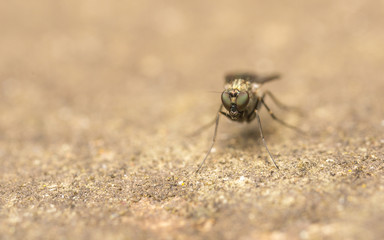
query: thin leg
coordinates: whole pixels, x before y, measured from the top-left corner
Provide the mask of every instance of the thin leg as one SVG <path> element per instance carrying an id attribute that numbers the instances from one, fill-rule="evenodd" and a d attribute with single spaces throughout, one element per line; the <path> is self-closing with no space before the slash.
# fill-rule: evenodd
<path id="1" fill-rule="evenodd" d="M 264 92 L 261 98 L 264 100 L 267 95 L 270 96 L 270 97 L 277 106 L 284 110 L 289 111 L 294 111 L 299 114 L 302 114 L 299 109 L 295 107 L 291 107 L 284 104 L 275 97 L 271 92 L 267 90 L 267 91 Z"/>
<path id="2" fill-rule="evenodd" d="M 270 158 L 277 169 L 279 169 L 279 168 L 276 163 L 273 157 L 268 148 L 265 140 L 264 137 L 262 129 L 261 121 L 259 115 L 258 110 L 255 110 L 256 115 L 258 122 L 261 138 L 266 149 L 268 153 Z"/>
<path id="3" fill-rule="evenodd" d="M 189 137 L 193 137 L 199 134 L 203 131 L 215 124 L 216 120 L 217 117 L 216 116 L 213 120 L 205 125 L 204 125 L 191 134 L 189 134 Z M 219 112 L 221 112 L 223 106 L 221 105 L 218 111 Z"/>
<path id="4" fill-rule="evenodd" d="M 296 127 L 286 123 L 280 119 L 276 117 L 274 113 L 271 110 L 266 104 L 263 98 L 260 99 L 260 100 L 263 105 L 265 106 L 269 113 L 272 118 L 281 124 L 287 127 L 295 130 L 305 135 L 305 133 L 300 129 Z"/>
<path id="5" fill-rule="evenodd" d="M 199 134 L 208 128 L 215 124 L 216 120 L 216 116 L 212 121 L 200 127 L 200 128 L 196 130 L 192 133 L 187 136 L 192 137 L 193 137 Z"/>
<path id="6" fill-rule="evenodd" d="M 217 114 L 216 121 L 215 121 L 216 123 L 213 137 L 211 145 L 203 160 L 199 166 L 195 173 L 198 173 L 204 164 L 209 155 L 210 154 L 216 140 L 217 131 L 218 127 L 219 120 L 220 118 L 220 114 L 222 114 L 221 110 L 220 112 L 222 106 L 221 105 L 220 109 Z"/>
<path id="7" fill-rule="evenodd" d="M 225 116 L 229 119 L 232 120 L 231 116 L 227 113 L 222 111 L 220 111 L 221 114 Z"/>

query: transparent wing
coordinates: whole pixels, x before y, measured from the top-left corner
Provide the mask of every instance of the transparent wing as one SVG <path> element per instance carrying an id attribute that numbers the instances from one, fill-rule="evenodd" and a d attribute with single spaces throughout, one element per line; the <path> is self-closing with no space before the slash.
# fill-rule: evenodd
<path id="1" fill-rule="evenodd" d="M 252 83 L 263 84 L 270 81 L 280 78 L 280 75 L 278 74 L 274 74 L 263 76 L 259 76 L 255 74 L 251 73 L 230 73 L 225 76 L 225 81 L 226 83 L 230 83 L 234 81 L 236 79 L 243 79 Z"/>

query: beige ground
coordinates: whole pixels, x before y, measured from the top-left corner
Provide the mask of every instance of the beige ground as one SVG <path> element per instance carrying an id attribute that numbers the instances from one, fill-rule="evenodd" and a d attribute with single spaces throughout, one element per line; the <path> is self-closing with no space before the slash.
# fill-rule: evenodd
<path id="1" fill-rule="evenodd" d="M 166 1 L 45 1 L 0 1 L 0 239 L 384 239 L 384 202 L 384 78 L 384 2 L 356 0 L 317 1 Z M 256 122 L 244 126 L 222 119 L 215 151 L 200 174 L 189 176 L 201 160 L 210 143 L 213 128 L 193 138 L 187 136 L 214 117 L 220 102 L 224 73 L 234 70 L 253 70 L 261 73 L 281 72 L 284 79 L 263 86 L 273 91 L 284 103 L 301 108 L 305 115 L 281 111 L 270 103 L 278 116 L 308 132 L 308 136 L 302 136 L 276 123 L 263 111 L 263 122 L 267 141 L 282 170 L 276 171 L 260 141 Z"/>

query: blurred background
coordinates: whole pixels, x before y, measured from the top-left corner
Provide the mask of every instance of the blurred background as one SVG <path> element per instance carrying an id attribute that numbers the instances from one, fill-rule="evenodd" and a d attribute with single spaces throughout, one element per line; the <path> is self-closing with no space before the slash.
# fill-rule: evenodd
<path id="1" fill-rule="evenodd" d="M 356 115 L 374 114 L 370 106 L 384 84 L 382 79 L 384 56 L 381 46 L 384 41 L 383 18 L 384 1 L 341 0 L 335 1 L 225 1 L 215 2 L 197 1 L 191 2 L 169 1 L 86 1 L 57 2 L 47 1 L 0 1 L 0 94 L 1 124 L 2 138 L 13 139 L 51 139 L 58 135 L 66 141 L 91 129 L 96 131 L 98 125 L 115 130 L 145 128 L 150 133 L 159 128 L 159 122 L 169 127 L 181 122 L 186 125 L 201 124 L 211 119 L 220 103 L 219 94 L 209 93 L 223 90 L 223 75 L 228 71 L 245 70 L 261 73 L 280 72 L 284 80 L 271 84 L 272 88 L 281 99 L 292 105 L 300 106 L 321 120 L 322 115 L 355 111 Z M 363 108 L 354 109 L 358 101 Z M 179 130 L 182 125 L 178 125 L 174 130 Z"/>

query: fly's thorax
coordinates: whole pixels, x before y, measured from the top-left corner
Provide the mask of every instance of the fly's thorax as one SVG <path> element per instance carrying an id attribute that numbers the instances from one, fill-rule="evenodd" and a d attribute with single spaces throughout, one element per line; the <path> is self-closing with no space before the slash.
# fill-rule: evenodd
<path id="1" fill-rule="evenodd" d="M 225 85 L 225 89 L 228 90 L 237 90 L 241 92 L 242 91 L 248 91 L 252 89 L 251 83 L 242 79 L 236 79 L 231 82 Z"/>

